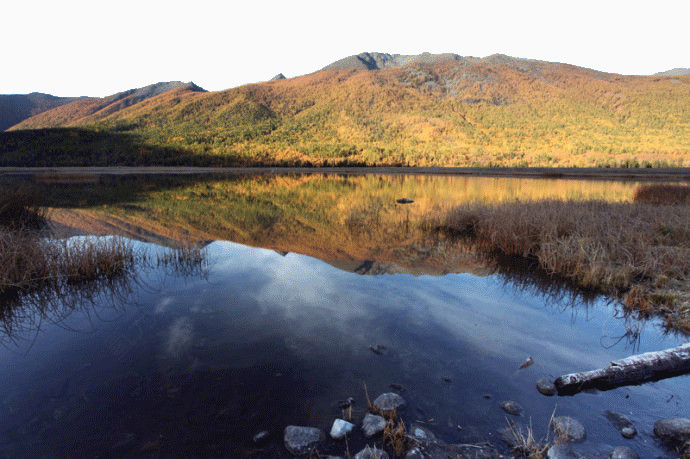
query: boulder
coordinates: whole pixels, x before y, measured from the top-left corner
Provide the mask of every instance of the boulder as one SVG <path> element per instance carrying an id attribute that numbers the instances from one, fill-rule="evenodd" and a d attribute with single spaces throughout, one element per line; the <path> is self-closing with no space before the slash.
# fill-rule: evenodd
<path id="1" fill-rule="evenodd" d="M 320 445 L 325 439 L 325 435 L 320 429 L 312 427 L 294 426 L 287 426 L 284 431 L 284 443 L 287 450 L 293 455 L 298 456 L 308 455 L 312 450 Z"/>
<path id="2" fill-rule="evenodd" d="M 654 431 L 655 435 L 664 441 L 675 444 L 681 445 L 690 440 L 690 419 L 684 418 L 667 418 L 656 421 L 654 425 Z"/>
<path id="3" fill-rule="evenodd" d="M 568 416 L 561 416 L 553 418 L 550 425 L 557 438 L 566 439 L 569 441 L 578 442 L 582 442 L 586 437 L 586 432 L 584 426 L 577 420 Z"/>

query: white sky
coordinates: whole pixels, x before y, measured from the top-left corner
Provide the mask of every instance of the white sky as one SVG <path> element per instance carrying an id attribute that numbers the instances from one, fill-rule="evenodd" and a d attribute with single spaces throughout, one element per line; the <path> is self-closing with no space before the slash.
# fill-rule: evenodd
<path id="1" fill-rule="evenodd" d="M 690 67 L 690 0 L 621 1 L 617 0 L 539 1 L 521 0 L 499 1 L 402 1 L 255 0 L 246 2 L 195 0 L 185 2 L 150 0 L 9 0 L 0 6 L 0 94 L 19 94 L 37 91 L 62 96 L 103 96 L 161 81 L 191 81 L 211 91 L 269 79 L 282 71 L 288 78 L 313 72 L 340 58 L 366 51 L 406 54 L 453 52 L 465 56 L 483 57 L 494 53 L 567 63 L 620 74 L 649 74 L 677 67 Z"/>

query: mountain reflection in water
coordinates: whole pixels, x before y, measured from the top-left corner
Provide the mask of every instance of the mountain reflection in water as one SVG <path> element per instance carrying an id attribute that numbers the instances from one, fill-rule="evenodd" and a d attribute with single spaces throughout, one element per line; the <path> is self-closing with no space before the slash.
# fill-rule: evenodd
<path id="1" fill-rule="evenodd" d="M 365 383 L 371 398 L 400 386 L 409 405 L 402 415 L 407 424 L 421 422 L 447 443 L 488 441 L 507 452 L 496 431 L 508 425 L 499 402 L 513 399 L 526 409 L 518 424 L 532 425 L 538 438 L 544 437 L 551 414 L 576 416 L 587 428 L 587 441 L 574 447 L 579 454 L 604 455 L 624 440 L 602 415 L 604 409 L 627 414 L 641 433 L 626 443 L 643 456 L 669 455 L 650 433 L 654 420 L 688 413 L 689 377 L 571 397 L 544 398 L 534 387 L 538 379 L 607 365 L 612 359 L 678 345 L 683 338 L 664 333 L 654 321 L 636 322 L 610 301 L 591 292 L 581 292 L 514 261 L 490 265 L 462 244 L 429 231 L 422 224 L 424 217 L 463 200 L 481 200 L 485 190 L 489 195 L 537 197 L 550 193 L 627 199 L 636 185 L 628 182 L 594 182 L 547 180 L 528 182 L 492 179 L 392 176 L 314 176 L 238 177 L 100 177 L 97 184 L 41 182 L 57 231 L 64 233 L 117 234 L 138 240 L 137 248 L 155 251 L 183 240 L 205 243 L 207 269 L 203 276 L 140 265 L 128 286 L 109 304 L 98 299 L 90 308 L 70 307 L 68 315 L 53 307 L 59 321 L 46 314 L 39 330 L 30 328 L 29 339 L 8 340 L 0 351 L 0 450 L 2 456 L 137 455 L 287 457 L 281 434 L 286 425 L 311 425 L 328 432 L 334 419 L 342 415 L 337 401 L 354 397 L 354 422 L 360 423 L 366 409 Z M 321 453 L 344 455 L 345 444 L 328 440 Z M 349 440 L 350 451 L 359 451 L 367 442 L 358 431 Z M 251 440 L 253 434 L 269 430 L 269 441 L 259 449 Z M 403 207 L 394 202 L 400 196 L 416 201 Z M 533 356 L 534 365 L 517 370 L 527 356 Z M 371 345 L 382 345 L 380 354 L 372 352 Z"/>

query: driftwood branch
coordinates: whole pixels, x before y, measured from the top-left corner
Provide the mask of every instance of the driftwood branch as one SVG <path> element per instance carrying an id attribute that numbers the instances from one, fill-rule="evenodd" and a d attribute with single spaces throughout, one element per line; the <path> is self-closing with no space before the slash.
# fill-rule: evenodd
<path id="1" fill-rule="evenodd" d="M 608 367 L 591 371 L 568 374 L 557 378 L 554 382 L 559 395 L 572 395 L 584 390 L 591 389 L 607 390 L 622 386 L 642 383 L 690 373 L 690 342 L 677 347 L 662 351 L 646 353 L 611 362 Z"/>

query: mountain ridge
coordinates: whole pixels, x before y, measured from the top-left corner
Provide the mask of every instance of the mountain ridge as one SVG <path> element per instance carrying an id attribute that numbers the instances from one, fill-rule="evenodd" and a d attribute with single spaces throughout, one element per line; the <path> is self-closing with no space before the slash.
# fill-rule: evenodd
<path id="1" fill-rule="evenodd" d="M 613 167 L 690 166 L 690 76 L 629 76 L 607 73 L 567 64 L 518 58 L 497 54 L 483 58 L 463 57 L 453 54 L 407 56 L 369 53 L 334 61 L 335 66 L 303 76 L 251 84 L 216 92 L 201 92 L 181 87 L 110 111 L 100 109 L 80 117 L 69 113 L 70 105 L 51 110 L 15 126 L 16 136 L 6 137 L 4 150 L 0 147 L 0 164 L 96 164 L 160 165 L 291 166 L 408 166 Z M 29 131 L 25 129 L 79 127 L 83 130 L 70 132 L 81 141 L 70 140 L 63 131 Z"/>
<path id="2" fill-rule="evenodd" d="M 48 94 L 33 92 L 29 94 L 10 94 L 0 95 L 0 132 L 30 117 L 59 106 L 78 100 L 80 97 L 59 97 Z"/>

